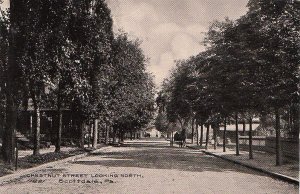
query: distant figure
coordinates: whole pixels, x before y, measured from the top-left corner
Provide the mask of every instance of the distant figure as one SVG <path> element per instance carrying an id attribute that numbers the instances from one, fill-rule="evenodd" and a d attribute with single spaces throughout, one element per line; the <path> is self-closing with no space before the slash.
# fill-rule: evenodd
<path id="1" fill-rule="evenodd" d="M 186 138 L 185 131 L 182 131 L 180 135 L 181 139 L 181 143 L 180 147 L 185 147 L 186 145 Z"/>
<path id="2" fill-rule="evenodd" d="M 181 132 L 180 134 L 176 132 L 174 135 L 174 141 L 177 142 L 178 142 L 180 148 L 181 147 L 185 147 L 186 142 L 186 138 L 185 133 Z"/>

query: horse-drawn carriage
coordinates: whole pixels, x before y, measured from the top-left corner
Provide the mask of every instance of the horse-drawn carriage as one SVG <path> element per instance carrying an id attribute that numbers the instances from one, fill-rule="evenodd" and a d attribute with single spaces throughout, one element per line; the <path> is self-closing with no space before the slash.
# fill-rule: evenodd
<path id="1" fill-rule="evenodd" d="M 174 136 L 174 140 L 176 144 L 177 142 L 179 145 L 179 147 L 185 147 L 186 145 L 186 136 L 184 132 L 178 133 L 177 131 Z"/>

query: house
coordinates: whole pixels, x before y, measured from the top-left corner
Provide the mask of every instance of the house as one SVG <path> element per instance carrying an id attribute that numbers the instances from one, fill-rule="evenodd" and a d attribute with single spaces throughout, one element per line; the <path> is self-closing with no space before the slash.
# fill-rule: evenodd
<path id="1" fill-rule="evenodd" d="M 153 137 L 160 138 L 162 135 L 160 131 L 159 131 L 153 126 L 154 127 L 147 128 L 147 129 L 143 131 L 143 137 L 148 137 L 155 138 Z"/>

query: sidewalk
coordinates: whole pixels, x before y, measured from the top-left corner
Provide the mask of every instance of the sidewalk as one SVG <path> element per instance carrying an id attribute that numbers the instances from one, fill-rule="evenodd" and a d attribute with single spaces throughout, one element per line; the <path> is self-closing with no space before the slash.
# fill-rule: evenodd
<path id="1" fill-rule="evenodd" d="M 204 153 L 230 161 L 244 166 L 264 173 L 275 178 L 277 178 L 299 185 L 299 161 L 294 160 L 290 159 L 285 159 L 282 166 L 276 166 L 275 164 L 276 158 L 275 154 L 258 151 L 253 152 L 253 159 L 249 160 L 249 152 L 245 151 L 240 151 L 240 155 L 236 157 L 236 153 L 234 149 L 227 148 L 224 153 L 222 147 L 218 147 L 215 151 L 211 146 L 207 151 L 199 146 L 190 144 L 186 146 L 193 149 L 201 149 Z"/>
<path id="2" fill-rule="evenodd" d="M 22 157 L 28 156 L 33 154 L 33 150 L 27 149 L 29 150 L 19 150 L 18 155 L 19 158 L 24 158 Z M 54 152 L 55 150 L 55 146 L 51 145 L 50 148 L 46 148 L 40 149 L 40 154 L 44 154 Z M 73 151 L 79 148 L 75 147 L 67 147 L 61 146 L 61 151 L 64 152 L 68 152 Z"/>
<path id="3" fill-rule="evenodd" d="M 30 168 L 22 169 L 16 170 L 18 171 L 13 171 L 13 173 L 9 174 L 4 175 L 6 176 L 1 176 L 0 179 L 0 185 L 7 182 L 8 181 L 12 181 L 16 179 L 20 178 L 21 175 L 25 174 L 29 174 L 34 172 L 37 171 L 48 168 L 52 168 L 54 165 L 76 160 L 82 158 L 91 154 L 99 152 L 101 150 L 109 149 L 112 146 L 104 147 L 106 146 L 101 147 L 100 144 L 96 149 L 90 152 L 86 152 L 84 153 L 78 154 L 68 157 L 58 160 L 49 162 L 35 166 Z"/>
<path id="4" fill-rule="evenodd" d="M 67 160 L 72 160 L 72 158 L 82 157 L 88 154 L 88 151 L 81 149 L 77 147 L 69 147 L 61 146 L 61 152 L 59 153 L 55 153 L 55 146 L 51 146 L 50 148 L 46 148 L 40 149 L 40 155 L 36 156 L 32 156 L 33 151 L 31 150 L 19 150 L 18 153 L 18 169 L 16 172 L 14 169 L 14 163 L 13 166 L 6 166 L 0 158 L 0 178 L 5 176 L 12 175 L 21 171 L 25 171 L 37 168 L 41 166 L 56 162 Z M 104 147 L 100 144 L 96 147 L 99 148 Z M 89 146 L 85 145 L 85 149 Z"/>

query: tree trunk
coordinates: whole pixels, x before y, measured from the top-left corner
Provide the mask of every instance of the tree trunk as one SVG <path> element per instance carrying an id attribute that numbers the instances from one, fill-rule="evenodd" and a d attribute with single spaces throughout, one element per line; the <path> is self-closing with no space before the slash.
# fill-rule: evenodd
<path id="1" fill-rule="evenodd" d="M 287 112 L 288 116 L 288 120 L 289 132 L 292 132 L 292 119 L 291 114 L 292 112 L 291 107 L 290 105 Z"/>
<path id="2" fill-rule="evenodd" d="M 110 126 L 106 125 L 106 130 L 105 143 L 107 146 L 109 143 L 109 127 Z"/>
<path id="3" fill-rule="evenodd" d="M 58 86 L 57 104 L 57 114 L 58 122 L 56 134 L 57 138 L 56 136 L 57 140 L 56 138 L 55 152 L 60 152 L 61 145 L 62 127 L 62 113 L 61 108 L 62 104 L 61 91 L 61 83 L 62 85 L 61 81 L 59 81 Z"/>
<path id="4" fill-rule="evenodd" d="M 7 83 L 6 104 L 7 102 L 6 111 L 6 128 L 3 134 L 3 138 L 2 153 L 4 162 L 10 165 L 15 161 L 15 143 L 16 127 L 17 119 L 18 103 L 17 105 L 18 100 L 16 98 L 18 90 L 17 83 L 18 75 L 16 57 L 16 32 L 17 31 L 16 26 L 17 18 L 20 11 L 20 6 L 18 4 L 22 2 L 15 0 L 10 0 L 10 19 L 9 40 L 8 61 L 7 74 L 6 85 Z"/>
<path id="5" fill-rule="evenodd" d="M 299 143 L 299 137 L 300 121 L 300 106 L 299 101 L 298 103 L 294 103 L 293 105 L 293 109 L 291 117 L 292 123 L 293 138 L 295 138 Z"/>
<path id="6" fill-rule="evenodd" d="M 101 131 L 102 133 L 101 137 L 105 140 L 105 138 L 106 130 L 105 125 L 102 125 L 101 129 L 102 127 Z"/>
<path id="7" fill-rule="evenodd" d="M 14 163 L 15 159 L 15 135 L 16 131 L 17 113 L 17 109 L 16 104 L 12 96 L 9 96 L 12 94 L 8 94 L 7 97 L 6 117 L 6 123 L 5 121 L 6 127 L 5 131 L 4 129 L 3 138 L 2 152 L 3 158 L 5 163 L 10 165 Z"/>
<path id="8" fill-rule="evenodd" d="M 235 133 L 236 139 L 236 156 L 239 156 L 240 155 L 239 150 L 239 138 L 238 123 L 238 115 L 236 112 L 235 117 L 235 123 L 236 129 Z"/>
<path id="9" fill-rule="evenodd" d="M 204 145 L 203 144 L 203 124 L 201 124 L 200 138 L 200 146 Z"/>
<path id="10" fill-rule="evenodd" d="M 78 125 L 79 129 L 78 129 L 80 134 L 79 135 L 79 146 L 80 148 L 84 148 L 84 137 L 85 125 L 84 121 L 79 120 L 81 121 L 79 121 L 79 127 Z"/>
<path id="11" fill-rule="evenodd" d="M 252 118 L 249 118 L 249 159 L 253 159 L 253 155 L 252 142 Z"/>
<path id="12" fill-rule="evenodd" d="M 120 130 L 119 129 L 118 138 L 118 142 L 120 145 L 122 136 L 122 131 Z"/>
<path id="13" fill-rule="evenodd" d="M 105 123 L 104 128 L 104 142 L 107 146 L 107 125 Z"/>
<path id="14" fill-rule="evenodd" d="M 40 153 L 40 109 L 39 107 L 35 105 L 34 116 L 35 121 L 34 122 L 34 142 L 33 140 L 34 146 L 33 151 L 33 155 L 39 155 Z"/>
<path id="15" fill-rule="evenodd" d="M 123 130 L 121 130 L 120 133 L 121 133 L 121 137 L 120 137 L 122 144 L 124 141 L 124 136 L 125 134 Z"/>
<path id="16" fill-rule="evenodd" d="M 116 144 L 116 138 L 117 132 L 116 128 L 113 128 L 113 144 Z"/>
<path id="17" fill-rule="evenodd" d="M 278 166 L 282 165 L 282 153 L 281 142 L 280 125 L 280 119 L 279 110 L 277 107 L 275 111 L 276 122 L 275 126 L 276 136 L 276 166 Z"/>
<path id="18" fill-rule="evenodd" d="M 245 137 L 246 133 L 246 124 L 244 119 L 243 121 L 243 134 Z"/>
<path id="19" fill-rule="evenodd" d="M 94 119 L 94 123 L 93 138 L 92 146 L 95 150 L 97 148 L 98 138 L 98 120 L 96 119 Z"/>
<path id="20" fill-rule="evenodd" d="M 192 119 L 192 137 L 191 142 L 193 145 L 194 141 L 194 119 Z"/>
<path id="21" fill-rule="evenodd" d="M 210 127 L 208 123 L 207 127 L 206 138 L 206 143 L 205 148 L 207 151 L 208 147 L 209 135 L 209 131 Z"/>
<path id="22" fill-rule="evenodd" d="M 88 130 L 88 148 L 92 147 L 91 146 L 90 143 L 91 145 L 91 136 L 92 128 L 91 128 L 92 126 L 89 121 Z"/>
<path id="23" fill-rule="evenodd" d="M 197 141 L 197 146 L 199 146 L 199 130 L 198 126 L 199 128 L 198 123 L 196 120 L 196 135 L 197 139 L 196 137 Z"/>
<path id="24" fill-rule="evenodd" d="M 226 122 L 226 116 L 224 120 L 224 124 L 223 139 L 223 152 L 226 152 L 226 136 L 227 122 L 226 124 L 227 120 Z"/>
<path id="25" fill-rule="evenodd" d="M 189 119 L 184 119 L 182 127 L 181 137 L 182 143 L 182 147 L 185 147 L 186 146 L 186 142 L 187 136 L 186 137 L 188 125 L 189 123 Z"/>
<path id="26" fill-rule="evenodd" d="M 91 142 L 91 147 L 93 143 L 93 140 L 94 136 L 93 138 L 94 130 L 94 125 L 93 120 L 91 120 L 90 124 L 91 134 L 90 132 Z"/>
<path id="27" fill-rule="evenodd" d="M 30 117 L 30 127 L 29 125 L 30 129 L 30 136 L 34 135 L 33 134 L 33 116 L 31 112 Z"/>
<path id="28" fill-rule="evenodd" d="M 58 107 L 57 114 L 58 122 L 56 136 L 57 136 L 55 148 L 55 152 L 60 152 L 61 144 L 62 138 L 61 140 L 62 134 L 62 112 L 59 104 Z"/>
<path id="29" fill-rule="evenodd" d="M 171 146 L 173 146 L 174 142 L 174 135 L 172 130 L 171 135 L 170 147 Z"/>
<path id="30" fill-rule="evenodd" d="M 4 130 L 5 126 L 5 118 L 4 113 L 2 116 L 0 113 L 0 136 L 3 137 Z"/>
<path id="31" fill-rule="evenodd" d="M 217 148 L 217 130 L 216 125 L 213 129 L 213 133 L 214 143 L 214 150 L 218 149 Z"/>

